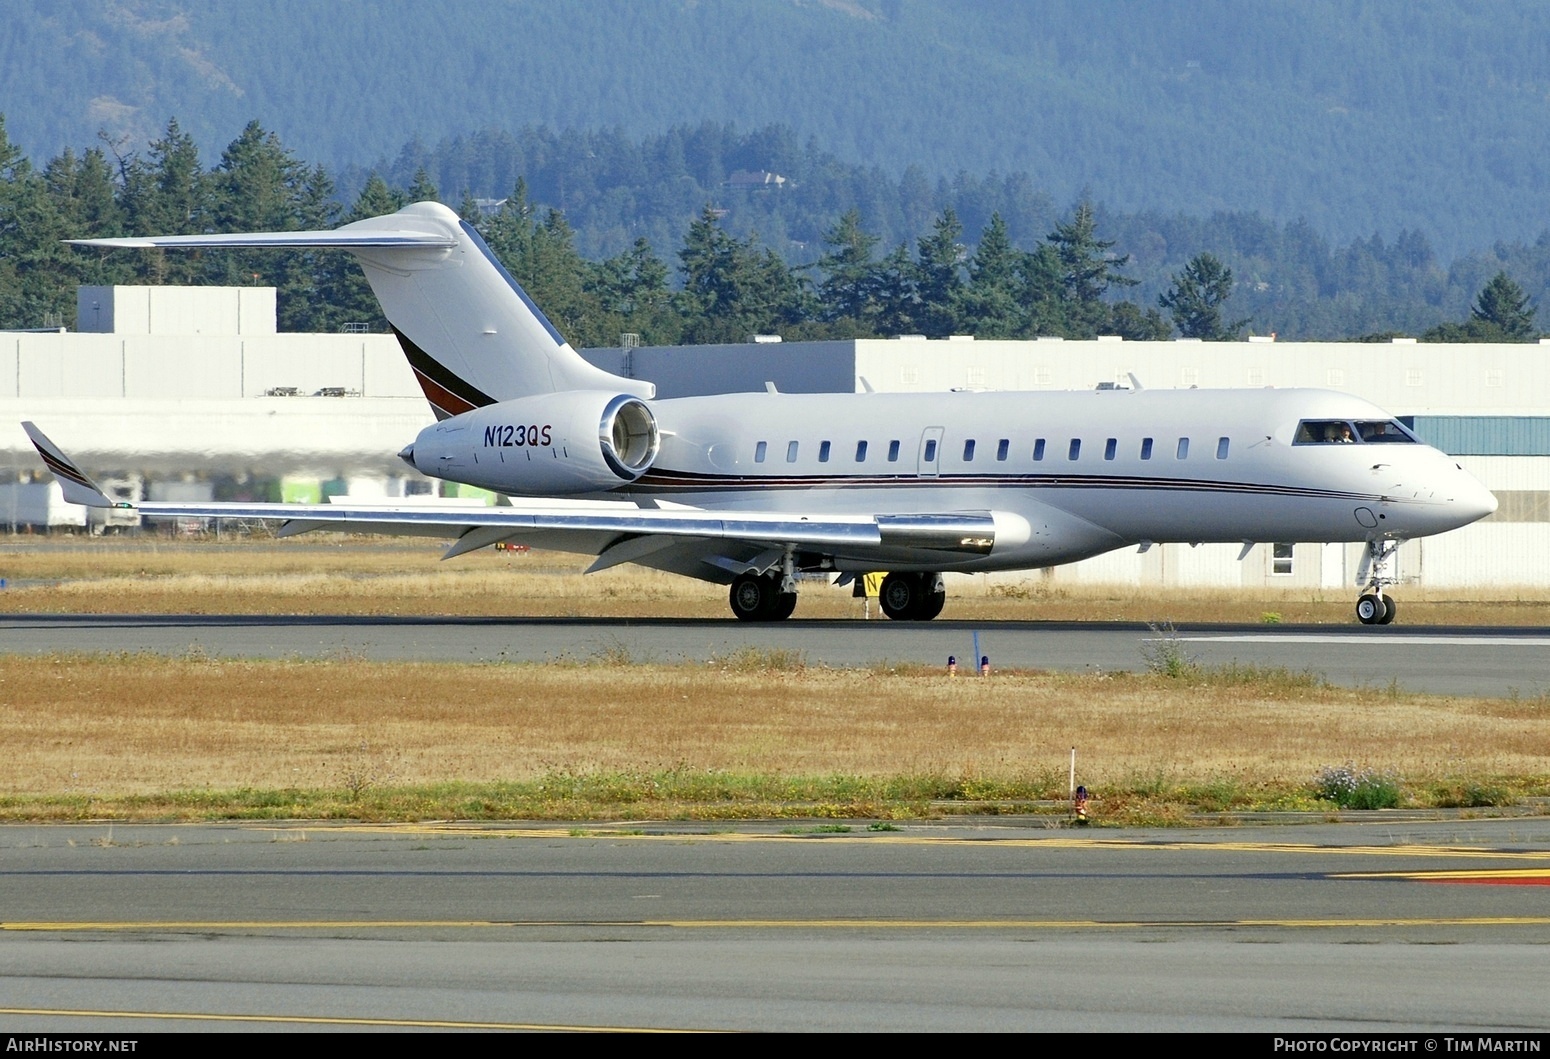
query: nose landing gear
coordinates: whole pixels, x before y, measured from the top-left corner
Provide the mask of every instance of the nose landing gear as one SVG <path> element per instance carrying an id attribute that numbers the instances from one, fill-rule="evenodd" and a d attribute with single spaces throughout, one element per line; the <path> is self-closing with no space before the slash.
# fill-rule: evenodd
<path id="1" fill-rule="evenodd" d="M 1390 575 L 1390 560 L 1394 557 L 1401 542 L 1397 540 L 1380 539 L 1368 541 L 1363 563 L 1367 576 L 1365 590 L 1358 598 L 1355 609 L 1358 620 L 1364 625 L 1387 625 L 1393 621 L 1397 611 L 1397 606 L 1393 598 L 1383 592 L 1386 587 L 1398 584 L 1398 579 Z"/>
<path id="2" fill-rule="evenodd" d="M 1392 597 L 1373 593 L 1364 593 L 1359 598 L 1356 605 L 1356 615 L 1363 624 L 1378 624 L 1382 625 L 1391 623 L 1397 611 L 1396 603 Z"/>

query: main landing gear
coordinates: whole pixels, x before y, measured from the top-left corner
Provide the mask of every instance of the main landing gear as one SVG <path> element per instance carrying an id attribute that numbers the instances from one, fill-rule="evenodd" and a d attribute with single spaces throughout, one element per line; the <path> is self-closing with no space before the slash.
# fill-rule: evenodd
<path id="1" fill-rule="evenodd" d="M 736 577 L 730 586 L 729 601 L 732 612 L 739 620 L 767 622 L 784 620 L 793 613 L 797 599 L 793 564 L 788 554 L 779 568 L 762 574 L 750 571 Z M 940 573 L 890 573 L 884 578 L 880 591 L 880 606 L 886 616 L 893 620 L 912 621 L 928 621 L 939 615 L 945 604 L 946 593 Z"/>
<path id="2" fill-rule="evenodd" d="M 945 590 L 941 575 L 934 573 L 889 573 L 883 581 L 880 590 L 880 605 L 886 616 L 893 620 L 928 621 L 939 615 L 945 605 Z"/>
<path id="3" fill-rule="evenodd" d="M 737 619 L 748 621 L 777 621 L 786 619 L 793 613 L 798 596 L 794 589 L 787 591 L 782 589 L 782 580 L 779 576 L 744 573 L 733 580 L 730 591 L 730 606 Z"/>
<path id="4" fill-rule="evenodd" d="M 1394 620 L 1397 609 L 1394 599 L 1385 593 L 1384 588 L 1398 583 L 1398 579 L 1390 575 L 1390 563 L 1401 541 L 1395 540 L 1374 540 L 1368 542 L 1363 564 L 1368 574 L 1364 592 L 1358 598 L 1355 609 L 1358 620 L 1364 625 L 1388 625 Z"/>

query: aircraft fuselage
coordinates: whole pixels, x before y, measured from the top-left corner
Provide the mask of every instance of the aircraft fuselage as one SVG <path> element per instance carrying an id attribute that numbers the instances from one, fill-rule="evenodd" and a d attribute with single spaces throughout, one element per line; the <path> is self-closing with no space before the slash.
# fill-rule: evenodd
<path id="1" fill-rule="evenodd" d="M 1362 431 L 1392 418 L 1366 401 L 1333 391 L 1267 390 L 1101 390 L 1081 392 L 958 392 L 943 394 L 733 394 L 646 402 L 660 431 L 660 449 L 638 480 L 570 495 L 732 512 L 746 510 L 859 514 L 990 512 L 996 521 L 995 546 L 986 555 L 921 556 L 920 569 L 991 570 L 1051 566 L 1142 542 L 1353 541 L 1418 537 L 1466 525 L 1494 509 L 1494 497 L 1450 458 L 1391 427 L 1381 440 L 1363 440 Z M 597 442 L 543 416 L 544 397 L 522 401 L 522 421 L 502 422 L 500 403 L 481 410 L 474 429 L 461 429 L 456 416 L 424 431 L 414 447 L 418 464 L 447 478 L 516 495 L 553 494 L 553 478 L 546 472 L 541 490 L 525 489 L 537 469 L 547 471 Z M 1310 423 L 1325 431 L 1345 423 L 1353 440 L 1307 436 Z M 876 556 L 850 563 L 837 556 L 837 569 L 868 567 Z M 911 567 L 901 554 L 892 568 Z"/>

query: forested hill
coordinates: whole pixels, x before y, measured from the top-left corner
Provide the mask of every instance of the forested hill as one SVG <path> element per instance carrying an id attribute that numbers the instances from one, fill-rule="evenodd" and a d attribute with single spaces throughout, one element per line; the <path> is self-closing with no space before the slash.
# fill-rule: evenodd
<path id="1" fill-rule="evenodd" d="M 271 0 L 6 0 L 0 19 L 0 101 L 13 141 L 35 159 L 91 143 L 100 128 L 140 150 L 175 116 L 200 144 L 227 144 L 255 117 L 303 156 L 340 171 L 396 158 L 406 140 L 431 144 L 486 129 L 616 130 L 635 141 L 680 125 L 733 122 L 743 130 L 778 124 L 837 157 L 899 176 L 913 163 L 927 179 L 1018 174 L 1062 205 L 1087 195 L 1117 211 L 1208 216 L 1217 210 L 1254 211 L 1279 224 L 1302 218 L 1322 237 L 1339 241 L 1418 230 L 1445 259 L 1499 239 L 1524 239 L 1550 219 L 1550 123 L 1544 120 L 1550 73 L 1541 51 L 1550 34 L 1550 5 L 1528 2 L 1287 0 L 1276 4 L 1220 0 L 1040 0 L 463 0 L 459 2 Z M 475 194 L 505 194 L 509 187 L 474 187 Z"/>

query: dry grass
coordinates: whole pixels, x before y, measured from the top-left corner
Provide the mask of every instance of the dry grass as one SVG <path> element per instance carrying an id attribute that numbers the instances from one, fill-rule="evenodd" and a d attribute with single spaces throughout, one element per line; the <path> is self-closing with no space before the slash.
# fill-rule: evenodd
<path id="1" fill-rule="evenodd" d="M 591 558 L 540 552 L 518 554 L 485 550 L 441 564 L 442 541 L 320 536 L 288 540 L 229 538 L 223 541 L 150 538 L 106 541 L 64 537 L 0 537 L 0 575 L 12 586 L 0 594 L 0 612 L 490 615 L 616 617 L 727 617 L 724 588 L 629 566 L 583 577 Z M 953 583 L 944 618 L 964 620 L 1095 620 L 1262 623 L 1271 614 L 1284 623 L 1351 623 L 1355 591 L 1154 589 L 1123 586 L 1001 585 L 971 579 Z M 1550 625 L 1550 593 L 1525 591 L 1503 599 L 1484 593 L 1432 592 L 1414 586 L 1401 591 L 1404 624 Z M 809 582 L 803 589 L 796 618 L 837 618 L 857 615 L 857 605 L 847 591 Z"/>
<path id="2" fill-rule="evenodd" d="M 1319 767 L 1348 761 L 1396 773 L 1413 803 L 1436 804 L 1463 790 L 1545 794 L 1550 770 L 1550 700 L 1451 699 L 1353 692 L 1281 673 L 1199 673 L 1181 681 L 1151 674 L 1098 676 L 1031 673 L 951 680 L 937 673 L 814 669 L 794 658 L 745 655 L 708 666 L 378 664 L 358 661 L 261 662 L 149 657 L 0 657 L 0 817 L 272 815 L 432 817 L 456 816 L 891 815 L 924 811 L 930 798 L 1035 800 L 1063 795 L 1068 748 L 1079 747 L 1079 779 L 1095 789 L 1111 814 L 1141 813 L 1150 820 L 1193 808 L 1312 807 L 1310 782 Z"/>

